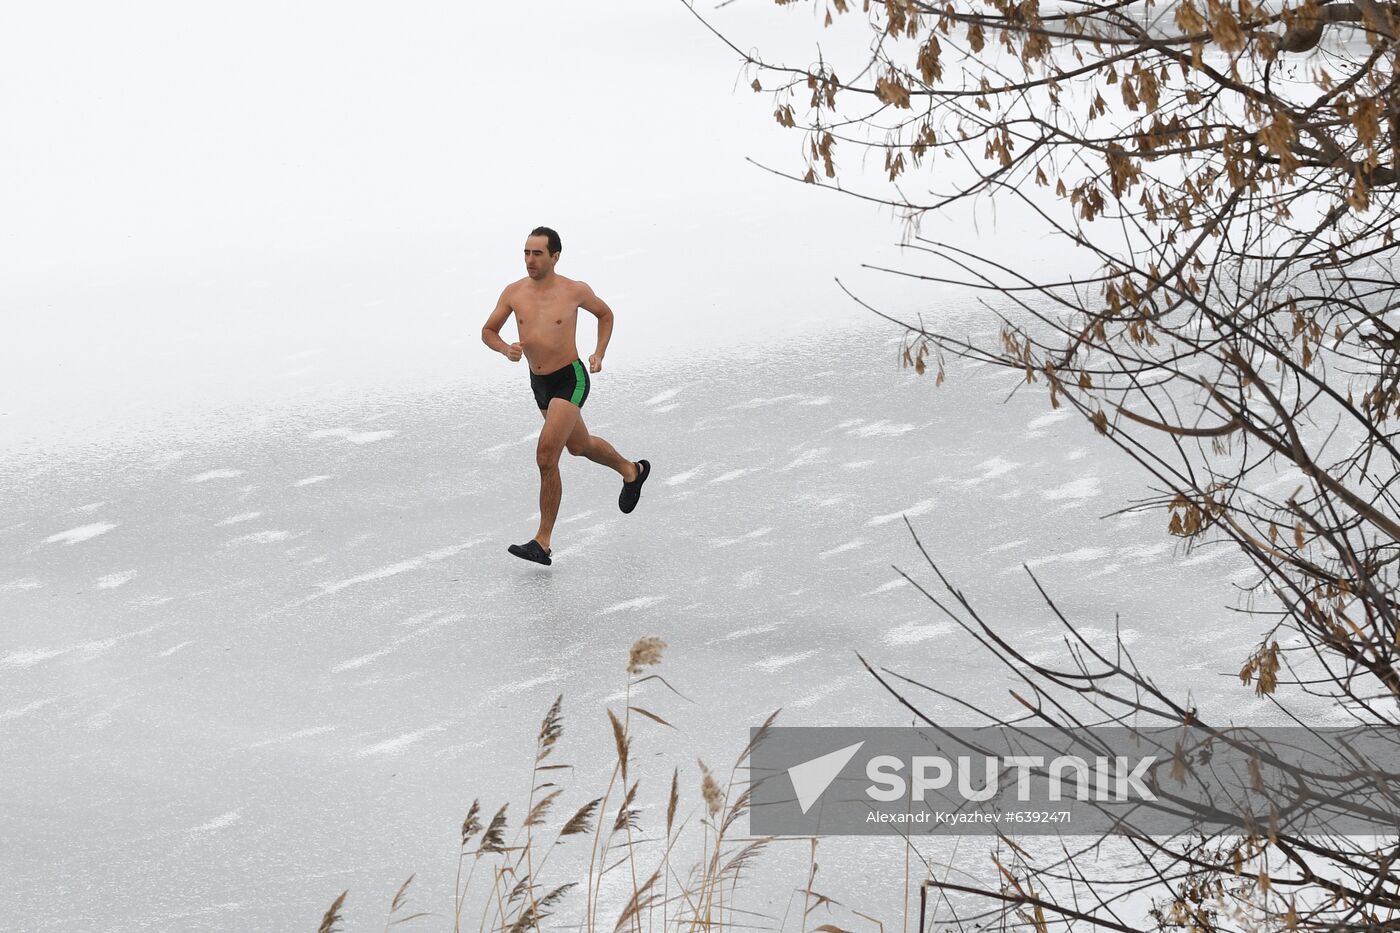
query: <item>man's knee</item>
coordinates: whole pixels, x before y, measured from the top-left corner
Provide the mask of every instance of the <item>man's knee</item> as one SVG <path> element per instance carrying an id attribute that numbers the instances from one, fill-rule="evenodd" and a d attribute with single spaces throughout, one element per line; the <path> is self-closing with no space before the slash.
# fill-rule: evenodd
<path id="1" fill-rule="evenodd" d="M 567 452 L 573 456 L 586 456 L 588 452 L 591 441 L 576 441 L 570 440 L 566 446 Z"/>
<path id="2" fill-rule="evenodd" d="M 548 472 L 558 468 L 561 453 L 558 449 L 537 448 L 537 465 L 541 472 Z"/>

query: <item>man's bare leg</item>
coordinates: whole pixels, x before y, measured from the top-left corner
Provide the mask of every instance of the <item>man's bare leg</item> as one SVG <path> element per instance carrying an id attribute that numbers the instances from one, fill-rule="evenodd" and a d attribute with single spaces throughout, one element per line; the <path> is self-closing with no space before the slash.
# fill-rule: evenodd
<path id="1" fill-rule="evenodd" d="M 579 407 L 559 398 L 551 399 L 549 407 L 544 414 L 544 423 L 537 446 L 537 463 L 540 473 L 540 527 L 534 539 L 549 552 L 552 532 L 558 513 L 562 497 L 562 481 L 559 468 L 561 454 L 581 418 Z"/>
<path id="2" fill-rule="evenodd" d="M 619 473 L 627 483 L 636 479 L 637 473 L 636 464 L 623 458 L 610 443 L 599 437 L 590 434 L 580 413 L 577 423 L 567 440 L 566 447 L 571 455 L 582 456 L 591 461 L 608 467 Z"/>

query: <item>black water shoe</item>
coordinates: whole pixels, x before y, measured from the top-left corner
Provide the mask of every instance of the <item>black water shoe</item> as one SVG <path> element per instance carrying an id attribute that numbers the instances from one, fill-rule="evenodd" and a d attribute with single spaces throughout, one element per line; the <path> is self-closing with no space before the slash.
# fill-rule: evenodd
<path id="1" fill-rule="evenodd" d="M 619 498 L 619 508 L 624 513 L 631 513 L 635 508 L 639 500 L 642 487 L 650 474 L 650 462 L 644 459 L 635 463 L 637 474 L 636 478 L 630 482 L 624 482 Z"/>
<path id="2" fill-rule="evenodd" d="M 552 561 L 549 550 L 544 549 L 536 540 L 532 539 L 525 544 L 521 545 L 511 545 L 507 548 L 509 553 L 520 558 L 545 565 L 550 565 Z"/>

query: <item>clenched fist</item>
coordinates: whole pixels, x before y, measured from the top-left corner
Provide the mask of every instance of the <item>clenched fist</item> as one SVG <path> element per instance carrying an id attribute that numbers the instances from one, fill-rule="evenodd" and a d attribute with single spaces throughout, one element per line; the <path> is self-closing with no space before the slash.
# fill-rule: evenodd
<path id="1" fill-rule="evenodd" d="M 523 352 L 521 344 L 517 342 L 510 344 L 505 353 L 506 357 L 513 362 L 520 360 Z"/>
<path id="2" fill-rule="evenodd" d="M 602 365 L 602 356 L 595 353 L 589 357 L 589 367 L 591 373 L 597 373 L 601 371 Z"/>

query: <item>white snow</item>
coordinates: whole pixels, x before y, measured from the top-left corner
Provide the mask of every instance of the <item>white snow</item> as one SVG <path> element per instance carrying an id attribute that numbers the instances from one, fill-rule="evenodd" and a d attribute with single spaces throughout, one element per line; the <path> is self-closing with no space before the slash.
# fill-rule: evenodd
<path id="1" fill-rule="evenodd" d="M 289 538 L 289 532 L 282 530 L 265 530 L 235 537 L 226 542 L 231 546 L 247 543 L 260 544 L 269 544 Z"/>
<path id="2" fill-rule="evenodd" d="M 321 591 L 317 596 L 326 596 L 359 584 L 376 581 L 421 568 L 431 562 L 438 561 L 481 543 L 485 538 L 478 538 L 460 544 L 435 550 L 421 556 L 376 569 L 338 582 L 321 585 Z"/>
<path id="3" fill-rule="evenodd" d="M 235 478 L 244 475 L 245 471 L 231 468 L 222 468 L 205 472 L 189 478 L 187 481 L 191 483 L 203 483 L 218 479 L 226 479 Z"/>
<path id="4" fill-rule="evenodd" d="M 240 820 L 241 816 L 239 811 L 230 811 L 204 824 L 189 829 L 190 834 L 196 834 L 216 831 L 232 825 Z"/>
<path id="5" fill-rule="evenodd" d="M 4 722 L 16 719 L 48 706 L 56 702 L 56 698 L 48 698 L 36 701 L 15 709 L 0 711 L 0 722 Z"/>
<path id="6" fill-rule="evenodd" d="M 764 672 L 771 673 L 817 656 L 820 652 L 816 650 L 811 650 L 790 655 L 770 657 L 756 662 L 754 666 Z"/>
<path id="7" fill-rule="evenodd" d="M 757 472 L 757 468 L 739 468 L 727 472 L 711 480 L 710 483 L 713 484 L 728 482 L 750 473 Z"/>
<path id="8" fill-rule="evenodd" d="M 895 590 L 909 585 L 908 581 L 902 577 L 897 579 L 889 581 L 860 595 L 867 596 L 877 595 Z"/>
<path id="9" fill-rule="evenodd" d="M 1072 481 L 1063 485 L 1041 491 L 1041 497 L 1049 501 L 1076 500 L 1090 499 L 1099 495 L 1101 487 L 1097 476 L 1086 476 Z"/>
<path id="10" fill-rule="evenodd" d="M 819 462 L 824 459 L 828 451 L 828 448 L 816 448 L 805 451 L 780 469 L 780 472 L 787 472 L 797 468 Z"/>
<path id="11" fill-rule="evenodd" d="M 982 471 L 979 476 L 964 481 L 963 485 L 974 485 L 1001 477 L 1019 468 L 1022 464 L 1006 460 L 1000 457 L 995 457 L 977 464 Z"/>
<path id="12" fill-rule="evenodd" d="M 1071 416 L 1072 412 L 1066 409 L 1060 409 L 1048 413 L 1033 419 L 1025 425 L 1029 432 L 1035 432 L 1041 429 L 1065 420 Z"/>
<path id="13" fill-rule="evenodd" d="M 878 526 L 899 520 L 905 517 L 916 517 L 928 513 L 935 508 L 937 500 L 932 498 L 922 500 L 904 510 L 877 516 L 867 522 L 867 526 Z"/>
<path id="14" fill-rule="evenodd" d="M 720 548 L 727 547 L 745 541 L 752 540 L 763 537 L 771 533 L 775 529 L 766 526 L 737 537 L 722 539 L 714 543 L 713 547 Z"/>
<path id="15" fill-rule="evenodd" d="M 263 513 L 259 511 L 242 513 L 224 519 L 218 522 L 215 527 L 231 525 L 254 520 L 262 516 Z"/>
<path id="16" fill-rule="evenodd" d="M 335 731 L 339 727 L 332 725 L 327 725 L 303 729 L 289 734 L 267 739 L 248 745 L 246 749 L 251 750 L 281 744 L 285 744 Z"/>
<path id="17" fill-rule="evenodd" d="M 90 540 L 119 526 L 114 523 L 95 523 L 70 529 L 51 536 L 45 539 L 45 543 L 63 543 L 71 545 Z"/>
<path id="18" fill-rule="evenodd" d="M 853 429 L 849 433 L 854 436 L 861 437 L 893 437 L 901 435 L 913 430 L 915 426 L 911 423 L 895 423 L 882 419 L 865 426 Z"/>
<path id="19" fill-rule="evenodd" d="M 609 606 L 599 611 L 599 615 L 607 615 L 624 611 L 633 611 L 648 608 L 665 600 L 665 596 L 643 596 Z"/>
<path id="20" fill-rule="evenodd" d="M 662 392 L 646 400 L 644 403 L 649 406 L 654 406 L 670 400 L 676 397 L 680 393 L 680 388 L 673 388 Z"/>
<path id="21" fill-rule="evenodd" d="M 857 539 L 819 553 L 819 558 L 825 558 L 849 551 L 861 548 L 865 546 L 866 542 L 862 540 Z"/>
<path id="22" fill-rule="evenodd" d="M 351 443 L 359 445 L 373 443 L 396 436 L 398 432 L 393 430 L 388 430 L 369 432 L 357 432 L 350 428 L 343 427 L 339 428 L 316 430 L 307 436 L 311 439 L 321 439 L 329 437 L 339 437 Z"/>
<path id="23" fill-rule="evenodd" d="M 677 486 L 686 483 L 702 472 L 703 464 L 682 473 L 669 477 L 663 481 L 666 486 Z"/>
<path id="24" fill-rule="evenodd" d="M 354 754 L 360 758 L 377 755 L 391 755 L 396 754 L 408 746 L 429 735 L 444 731 L 446 726 L 436 725 L 399 736 L 376 744 L 360 750 Z"/>
<path id="25" fill-rule="evenodd" d="M 137 571 L 133 570 L 118 572 L 105 575 L 101 577 L 97 580 L 96 584 L 99 589 L 111 589 L 119 587 L 129 582 L 137 576 Z"/>

